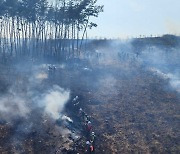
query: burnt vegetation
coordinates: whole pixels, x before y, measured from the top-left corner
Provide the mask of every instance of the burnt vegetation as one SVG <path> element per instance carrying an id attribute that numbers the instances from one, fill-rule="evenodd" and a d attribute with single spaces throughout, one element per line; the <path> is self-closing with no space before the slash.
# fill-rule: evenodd
<path id="1" fill-rule="evenodd" d="M 99 154 L 124 153 L 179 153 L 180 149 L 179 145 L 180 137 L 179 126 L 180 114 L 180 51 L 180 37 L 172 35 L 165 35 L 161 37 L 136 38 L 128 40 L 111 40 L 105 39 L 95 40 L 87 39 L 87 29 L 98 26 L 90 20 L 92 16 L 97 17 L 99 13 L 103 11 L 103 6 L 96 5 L 96 0 L 58 0 L 52 5 L 45 0 L 0 0 L 0 153 L 38 153 L 42 154 L 95 153 Z"/>

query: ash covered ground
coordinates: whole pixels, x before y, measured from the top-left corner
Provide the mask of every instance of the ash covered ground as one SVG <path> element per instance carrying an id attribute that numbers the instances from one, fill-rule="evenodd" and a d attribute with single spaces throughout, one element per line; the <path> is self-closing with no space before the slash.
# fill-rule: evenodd
<path id="1" fill-rule="evenodd" d="M 40 61 L 36 58 L 30 58 L 24 57 L 25 60 L 13 60 L 8 63 L 0 65 L 0 153 L 41 153 L 45 154 L 58 153 L 85 153 L 87 137 L 79 112 L 79 108 L 89 115 L 92 123 L 92 128 L 96 135 L 95 147 L 95 153 L 103 154 L 118 153 L 180 153 L 180 134 L 179 130 L 180 110 L 180 55 L 179 46 L 170 46 L 163 41 L 157 45 L 150 41 L 145 43 L 140 40 L 140 43 L 135 41 L 106 41 L 99 42 L 89 42 L 89 49 L 83 58 L 78 58 L 61 63 L 44 60 Z M 78 95 L 78 100 L 74 101 L 72 100 Z M 55 70 L 50 68 L 55 66 Z"/>

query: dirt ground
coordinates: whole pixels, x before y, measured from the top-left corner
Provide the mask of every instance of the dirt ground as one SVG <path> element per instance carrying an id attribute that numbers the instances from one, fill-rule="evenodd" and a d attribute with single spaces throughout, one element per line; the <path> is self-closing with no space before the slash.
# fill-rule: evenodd
<path id="1" fill-rule="evenodd" d="M 80 106 L 87 114 L 91 116 L 94 130 L 96 134 L 95 153 L 99 154 L 140 153 L 180 153 L 180 134 L 179 130 L 180 110 L 180 100 L 179 93 L 172 89 L 167 88 L 168 80 L 163 79 L 149 71 L 141 65 L 137 64 L 124 63 L 117 61 L 116 63 L 105 65 L 97 63 L 81 63 L 69 65 L 68 63 L 63 67 L 59 68 L 53 73 L 48 73 L 48 78 L 43 81 L 40 87 L 34 87 L 40 92 L 50 87 L 55 84 L 63 88 L 71 90 L 71 100 L 75 95 L 79 96 Z M 76 150 L 70 152 L 61 150 L 67 146 L 74 147 L 74 143 L 62 136 L 59 132 L 59 125 L 52 122 L 47 117 L 45 122 L 40 112 L 35 109 L 28 119 L 19 119 L 12 123 L 2 122 L 0 124 L 0 153 L 6 154 L 11 153 L 42 153 L 84 153 L 85 142 L 86 140 L 77 112 L 74 108 L 72 101 L 70 100 L 67 105 L 64 112 L 73 119 L 74 123 L 73 129 L 81 135 L 81 139 L 77 145 Z M 3 95 L 10 84 L 16 79 L 21 80 L 15 72 L 5 69 L 1 69 L 0 84 L 1 95 Z M 34 127 L 30 132 L 26 133 L 24 131 L 17 129 L 18 125 L 23 121 L 33 122 Z M 25 82 L 26 80 L 26 76 L 31 74 L 27 74 L 22 77 Z M 21 85 L 21 88 L 20 92 L 26 93 Z M 27 123 L 22 129 L 26 129 L 28 125 Z M 16 143 L 16 140 L 23 142 Z"/>
<path id="2" fill-rule="evenodd" d="M 78 95 L 82 97 L 83 106 L 87 113 L 93 117 L 94 129 L 97 134 L 96 149 L 96 153 L 173 153 L 178 153 L 180 150 L 179 142 L 180 136 L 179 130 L 180 100 L 179 94 L 175 91 L 167 88 L 168 80 L 164 80 L 155 74 L 146 70 L 146 69 L 140 66 L 130 66 L 122 65 L 120 63 L 116 67 L 112 66 L 107 66 L 103 68 L 97 68 L 96 73 L 97 76 L 93 76 L 93 80 L 95 84 L 91 85 L 87 83 L 83 86 L 87 88 L 78 90 Z M 80 80 L 80 83 L 86 83 Z M 90 81 L 88 78 L 86 81 Z"/>

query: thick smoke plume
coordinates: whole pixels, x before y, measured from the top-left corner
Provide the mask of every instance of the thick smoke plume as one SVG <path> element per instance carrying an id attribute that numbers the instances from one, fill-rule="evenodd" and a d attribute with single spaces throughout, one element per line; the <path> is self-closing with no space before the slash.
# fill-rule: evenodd
<path id="1" fill-rule="evenodd" d="M 45 112 L 49 115 L 54 119 L 56 120 L 60 118 L 60 114 L 63 110 L 64 109 L 64 105 L 66 104 L 69 99 L 70 95 L 70 92 L 69 91 L 65 91 L 65 90 L 56 85 L 57 86 L 53 86 L 53 88 L 47 92 L 48 93 L 44 95 L 42 100 L 41 103 L 43 103 L 45 110 Z"/>

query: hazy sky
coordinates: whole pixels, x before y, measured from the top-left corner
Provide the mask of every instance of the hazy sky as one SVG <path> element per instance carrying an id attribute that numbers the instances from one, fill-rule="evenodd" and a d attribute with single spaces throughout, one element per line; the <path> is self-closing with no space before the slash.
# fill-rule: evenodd
<path id="1" fill-rule="evenodd" d="M 104 12 L 100 14 L 98 18 L 94 20 L 99 26 L 88 32 L 88 35 L 92 37 L 98 36 L 105 37 L 112 37 L 110 38 L 119 37 L 125 37 L 129 36 L 130 37 L 134 36 L 135 37 L 141 35 L 160 35 L 170 33 L 176 34 L 180 34 L 180 0 L 98 0 L 98 4 L 104 4 Z"/>

